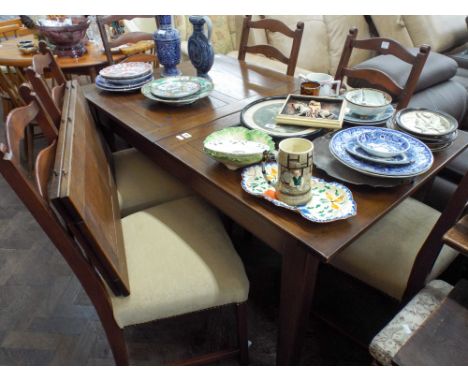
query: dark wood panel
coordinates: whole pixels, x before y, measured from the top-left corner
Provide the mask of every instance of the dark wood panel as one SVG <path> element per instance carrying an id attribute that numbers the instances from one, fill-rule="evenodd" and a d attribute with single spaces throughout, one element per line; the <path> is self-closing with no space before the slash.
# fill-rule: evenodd
<path id="1" fill-rule="evenodd" d="M 68 103 L 64 105 L 63 113 L 64 121 L 60 129 L 57 156 L 54 167 L 54 180 L 49 191 L 49 197 L 65 221 L 71 223 L 71 228 L 115 294 L 129 295 L 129 285 L 117 193 L 110 165 L 107 160 L 101 141 L 88 108 L 87 103 L 76 81 L 71 84 L 66 90 L 66 99 Z"/>
<path id="2" fill-rule="evenodd" d="M 405 366 L 456 366 L 468 366 L 468 280 L 462 279 L 455 287 L 441 305 L 422 325 L 405 344 L 396 355 L 393 360 L 395 364 Z"/>

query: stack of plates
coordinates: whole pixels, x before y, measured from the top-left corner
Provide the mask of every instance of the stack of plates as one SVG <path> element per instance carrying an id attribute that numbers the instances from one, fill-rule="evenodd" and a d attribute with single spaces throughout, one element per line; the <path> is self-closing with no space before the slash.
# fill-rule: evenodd
<path id="1" fill-rule="evenodd" d="M 388 105 L 382 113 L 374 115 L 368 115 L 366 116 L 353 113 L 349 107 L 345 110 L 344 121 L 350 124 L 357 125 L 376 125 L 383 124 L 389 119 L 393 116 L 395 110 L 392 105 Z"/>
<path id="2" fill-rule="evenodd" d="M 398 131 L 373 127 L 359 126 L 342 130 L 336 133 L 331 140 L 329 146 L 330 151 L 335 158 L 346 166 L 354 170 L 367 175 L 386 178 L 410 178 L 426 172 L 431 168 L 433 161 L 433 156 L 431 150 L 422 142 L 416 138 L 408 134 Z M 388 143 L 389 151 L 401 145 L 399 152 L 390 156 L 384 157 L 369 153 L 369 147 L 381 147 Z M 367 146 L 363 146 L 363 141 L 360 137 L 365 133 L 367 140 Z"/>
<path id="3" fill-rule="evenodd" d="M 172 77 L 167 77 L 155 80 L 143 86 L 142 91 L 143 95 L 151 100 L 177 106 L 190 104 L 209 95 L 213 89 L 213 84 L 210 80 L 201 77 L 181 76 L 174 76 Z"/>
<path id="4" fill-rule="evenodd" d="M 153 80 L 153 68 L 151 64 L 142 62 L 129 62 L 108 66 L 100 71 L 95 83 L 99 89 L 114 92 L 126 92 L 140 89 L 145 84 Z"/>
<path id="5" fill-rule="evenodd" d="M 450 146 L 456 138 L 458 134 L 458 123 L 455 118 L 445 113 L 423 109 L 406 108 L 398 112 L 393 119 L 387 122 L 388 127 L 405 132 L 417 138 L 423 142 L 434 152 L 443 150 Z"/>

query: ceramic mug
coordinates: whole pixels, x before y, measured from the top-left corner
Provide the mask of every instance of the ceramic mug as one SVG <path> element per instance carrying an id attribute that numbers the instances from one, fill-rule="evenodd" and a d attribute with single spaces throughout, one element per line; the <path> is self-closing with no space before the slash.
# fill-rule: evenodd
<path id="1" fill-rule="evenodd" d="M 302 138 L 290 138 L 282 140 L 279 144 L 279 148 L 277 157 L 278 169 L 278 174 L 277 181 L 274 185 L 277 199 L 291 206 L 304 205 L 311 199 L 311 186 L 312 168 L 313 143 L 309 140 Z M 264 175 L 268 182 L 271 183 L 266 177 L 266 173 L 264 170 Z"/>
<path id="2" fill-rule="evenodd" d="M 338 96 L 340 91 L 341 81 L 339 80 L 333 80 L 333 76 L 325 73 L 308 73 L 307 75 L 299 74 L 300 78 L 305 82 L 316 82 L 320 84 L 320 88 L 319 95 L 322 96 Z M 334 90 L 333 87 L 334 85 L 336 85 Z"/>

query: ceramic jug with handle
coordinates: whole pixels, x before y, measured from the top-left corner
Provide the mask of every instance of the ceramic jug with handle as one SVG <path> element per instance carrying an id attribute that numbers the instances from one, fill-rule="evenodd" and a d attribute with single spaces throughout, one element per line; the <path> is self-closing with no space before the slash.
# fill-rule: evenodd
<path id="1" fill-rule="evenodd" d="M 208 77 L 207 73 L 212 67 L 214 60 L 214 51 L 211 43 L 212 25 L 210 18 L 207 16 L 197 16 L 193 15 L 189 17 L 189 21 L 193 24 L 193 33 L 188 41 L 188 51 L 189 57 L 193 65 L 197 70 L 197 76 L 204 77 Z M 205 22 L 207 26 L 207 32 L 205 35 L 204 28 Z"/>

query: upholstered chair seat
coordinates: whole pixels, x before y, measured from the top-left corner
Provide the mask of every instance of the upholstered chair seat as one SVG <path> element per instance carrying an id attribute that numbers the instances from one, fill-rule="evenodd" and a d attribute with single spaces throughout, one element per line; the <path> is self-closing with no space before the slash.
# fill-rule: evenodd
<path id="1" fill-rule="evenodd" d="M 440 215 L 438 211 L 412 198 L 408 198 L 386 215 L 353 243 L 331 261 L 334 266 L 373 287 L 398 300 L 402 298 L 417 254 Z M 430 281 L 440 275 L 457 256 L 458 252 L 444 245 L 433 268 L 426 281 Z"/>
<path id="2" fill-rule="evenodd" d="M 116 183 L 119 202 L 122 218 L 132 213 L 166 202 L 191 195 L 192 191 L 189 187 L 185 186 L 176 178 L 161 168 L 153 161 L 149 159 L 136 149 L 130 148 L 113 153 L 113 157 Z"/>
<path id="3" fill-rule="evenodd" d="M 442 303 L 454 287 L 442 280 L 433 280 L 415 296 L 373 339 L 370 345 L 369 350 L 374 359 L 381 365 L 390 366 L 392 359 L 415 332 L 424 322 Z"/>
<path id="4" fill-rule="evenodd" d="M 132 325 L 229 304 L 246 302 L 248 296 L 249 284 L 243 265 L 234 248 L 216 212 L 195 196 L 174 200 L 127 216 L 121 219 L 131 295 L 124 297 L 111 296 L 115 320 L 121 328 Z"/>

